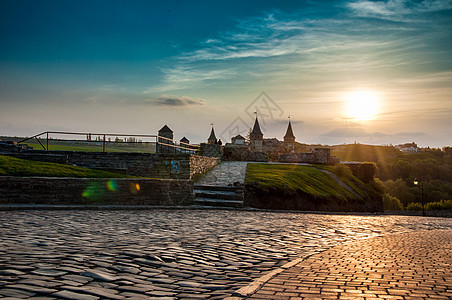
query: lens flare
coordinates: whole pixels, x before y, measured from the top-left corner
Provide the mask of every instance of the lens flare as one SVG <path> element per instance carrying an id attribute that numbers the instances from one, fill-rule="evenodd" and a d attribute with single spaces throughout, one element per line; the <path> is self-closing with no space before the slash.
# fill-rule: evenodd
<path id="1" fill-rule="evenodd" d="M 82 193 L 82 197 L 95 201 L 100 200 L 103 195 L 105 192 L 105 188 L 97 182 L 90 182 Z"/>
<path id="2" fill-rule="evenodd" d="M 140 190 L 140 185 L 137 183 L 132 183 L 132 181 L 129 185 L 130 192 L 133 194 L 135 194 L 139 192 Z"/>
<path id="3" fill-rule="evenodd" d="M 117 191 L 117 185 L 116 181 L 112 180 L 109 180 L 107 183 L 107 187 L 109 191 Z"/>

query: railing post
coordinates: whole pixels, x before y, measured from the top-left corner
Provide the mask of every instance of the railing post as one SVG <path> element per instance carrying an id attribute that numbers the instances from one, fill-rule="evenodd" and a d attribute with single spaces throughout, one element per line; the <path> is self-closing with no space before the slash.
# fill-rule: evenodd
<path id="1" fill-rule="evenodd" d="M 49 151 L 49 134 L 50 133 L 46 132 L 46 148 L 47 146 L 46 151 Z"/>
<path id="2" fill-rule="evenodd" d="M 159 149 L 158 136 L 156 136 L 156 154 L 160 153 L 159 152 Z"/>
<path id="3" fill-rule="evenodd" d="M 104 133 L 103 138 L 103 152 L 105 152 L 106 140 L 106 136 Z"/>

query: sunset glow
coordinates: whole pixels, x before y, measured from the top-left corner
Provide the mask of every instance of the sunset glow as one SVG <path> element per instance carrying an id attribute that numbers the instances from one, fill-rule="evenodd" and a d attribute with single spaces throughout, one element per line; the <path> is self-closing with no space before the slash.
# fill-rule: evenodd
<path id="1" fill-rule="evenodd" d="M 374 119 L 376 114 L 378 113 L 378 100 L 376 94 L 372 92 L 368 91 L 357 91 L 350 93 L 347 97 L 345 110 L 346 118 L 348 118 L 357 121 L 366 121 Z"/>

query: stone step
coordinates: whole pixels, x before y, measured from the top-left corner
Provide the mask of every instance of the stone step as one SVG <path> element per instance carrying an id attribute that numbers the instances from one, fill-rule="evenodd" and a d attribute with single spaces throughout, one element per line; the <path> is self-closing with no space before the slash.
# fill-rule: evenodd
<path id="1" fill-rule="evenodd" d="M 196 190 L 200 190 L 217 191 L 234 191 L 241 192 L 243 191 L 243 187 L 241 186 L 225 186 L 207 185 L 200 185 L 194 184 L 193 188 Z"/>
<path id="2" fill-rule="evenodd" d="M 196 205 L 206 206 L 227 207 L 232 207 L 239 208 L 243 206 L 243 201 L 241 200 L 234 200 L 214 199 L 210 198 L 196 197 L 194 201 L 195 206 Z"/>
<path id="3" fill-rule="evenodd" d="M 194 189 L 195 197 L 208 198 L 214 199 L 233 200 L 239 200 L 243 201 L 243 194 L 240 190 L 240 192 L 230 191 L 218 191 L 204 190 L 200 190 Z"/>

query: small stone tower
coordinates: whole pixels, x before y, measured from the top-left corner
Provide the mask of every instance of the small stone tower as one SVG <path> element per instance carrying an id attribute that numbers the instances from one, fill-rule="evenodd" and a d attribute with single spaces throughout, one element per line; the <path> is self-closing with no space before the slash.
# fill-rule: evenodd
<path id="1" fill-rule="evenodd" d="M 288 127 L 286 133 L 284 137 L 284 143 L 287 149 L 289 149 L 290 152 L 294 152 L 295 148 L 295 136 L 294 136 L 290 120 L 290 117 Z"/>
<path id="2" fill-rule="evenodd" d="M 256 117 L 253 129 L 250 134 L 250 142 L 251 150 L 257 151 L 261 151 L 260 152 L 263 150 L 263 134 L 261 131 L 257 116 L 256 114 Z"/>
<path id="3" fill-rule="evenodd" d="M 164 125 L 158 132 L 158 137 L 159 135 L 158 142 L 158 146 L 157 151 L 161 153 L 166 153 L 173 152 L 174 148 L 173 147 L 165 146 L 165 144 L 168 145 L 172 145 L 173 143 L 173 131 L 166 125 Z"/>
<path id="4" fill-rule="evenodd" d="M 182 143 L 189 144 L 190 143 L 188 139 L 184 136 L 180 141 Z"/>
<path id="5" fill-rule="evenodd" d="M 210 135 L 208 139 L 208 144 L 216 144 L 217 142 L 217 141 L 214 130 L 213 125 L 212 126 L 212 127 Z"/>

